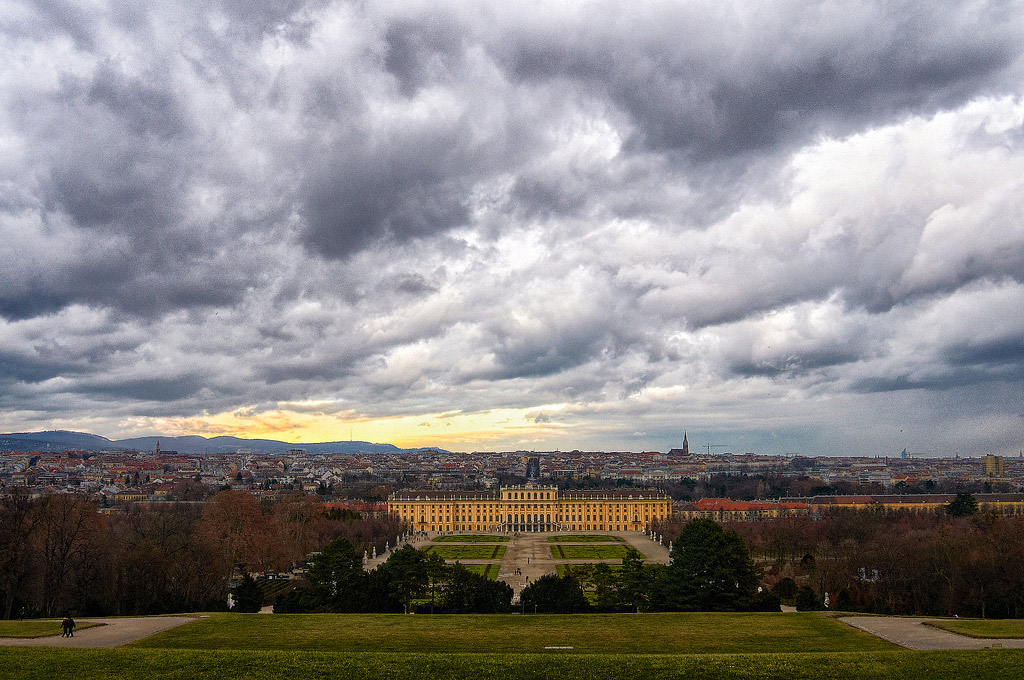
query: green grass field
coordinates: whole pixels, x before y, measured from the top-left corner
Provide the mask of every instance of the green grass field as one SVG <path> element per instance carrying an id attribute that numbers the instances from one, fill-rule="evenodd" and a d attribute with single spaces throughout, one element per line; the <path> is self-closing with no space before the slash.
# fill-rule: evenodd
<path id="1" fill-rule="evenodd" d="M 474 543 L 500 543 L 509 541 L 509 537 L 497 535 L 450 535 L 448 536 L 440 536 L 433 539 L 434 542 Z"/>
<path id="2" fill-rule="evenodd" d="M 432 545 L 423 549 L 424 552 L 437 555 L 446 560 L 484 560 L 501 559 L 504 555 L 506 550 L 505 546 L 475 545 Z"/>
<path id="3" fill-rule="evenodd" d="M 344 653 L 332 652 L 241 650 L 162 650 L 131 648 L 96 650 L 29 648 L 0 648 L 0 676 L 28 680 L 45 680 L 63 676 L 94 680 L 122 680 L 129 677 L 155 677 L 176 680 L 238 678 L 249 680 L 320 680 L 327 677 L 351 680 L 431 680 L 438 678 L 485 680 L 649 680 L 656 678 L 719 680 L 879 680 L 895 678 L 902 680 L 959 680 L 969 673 L 972 680 L 1004 680 L 1017 675 L 1024 664 L 1024 652 L 1017 650 L 986 650 L 967 652 L 855 652 L 818 654 L 632 655 L 598 654 L 593 655 L 531 654 Z"/>
<path id="4" fill-rule="evenodd" d="M 271 615 L 219 613 L 118 649 L 0 648 L 0 677 L 37 680 L 68 676 L 82 679 L 121 680 L 127 677 L 155 677 L 176 679 L 317 680 L 321 678 L 423 680 L 438 678 L 472 678 L 476 680 L 592 680 L 669 678 L 815 680 L 954 680 L 968 675 L 974 680 L 1001 680 L 1017 676 L 1024 665 L 1024 650 L 982 650 L 962 652 L 910 652 L 848 626 L 824 614 L 704 613 L 574 615 Z M 544 649 L 553 646 L 573 646 L 572 650 Z"/>
<path id="5" fill-rule="evenodd" d="M 677 613 L 578 615 L 370 615 L 348 614 L 268 615 L 220 613 L 137 642 L 134 647 L 157 648 L 242 649 L 252 645 L 260 649 L 288 651 L 468 653 L 542 653 L 547 646 L 573 646 L 573 653 L 664 654 L 706 654 L 711 653 L 877 651 L 891 650 L 894 646 L 820 613 L 787 614 L 743 613 Z"/>
<path id="6" fill-rule="evenodd" d="M 499 570 L 499 564 L 466 564 L 468 565 L 463 565 L 468 571 L 485 577 L 491 580 L 495 580 Z"/>
<path id="7" fill-rule="evenodd" d="M 1024 638 L 1024 620 L 1020 619 L 961 619 L 953 620 L 929 621 L 928 625 L 952 632 L 976 638 Z"/>
<path id="8" fill-rule="evenodd" d="M 624 542 L 624 539 L 618 536 L 597 534 L 599 535 L 561 535 L 548 537 L 548 541 L 562 543 L 585 542 L 593 543 L 608 542 Z"/>
<path id="9" fill-rule="evenodd" d="M 33 620 L 17 621 L 0 620 L 0 638 L 38 638 L 52 636 L 60 636 L 62 631 L 59 618 L 50 620 Z M 92 622 L 76 622 L 75 632 L 104 624 Z"/>
<path id="10" fill-rule="evenodd" d="M 556 559 L 621 559 L 626 556 L 628 547 L 621 545 L 556 545 L 551 547 L 551 554 Z"/>

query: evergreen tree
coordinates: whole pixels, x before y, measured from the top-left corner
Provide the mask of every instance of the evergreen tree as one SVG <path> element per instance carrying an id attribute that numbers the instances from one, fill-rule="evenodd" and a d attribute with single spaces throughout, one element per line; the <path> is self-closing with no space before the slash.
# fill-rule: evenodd
<path id="1" fill-rule="evenodd" d="M 260 588 L 250 574 L 246 573 L 240 584 L 236 589 L 234 594 L 236 603 L 234 611 L 244 613 L 256 613 L 261 609 L 263 596 Z"/>
<path id="2" fill-rule="evenodd" d="M 520 598 L 524 611 L 528 613 L 577 613 L 589 610 L 590 606 L 578 581 L 570 576 L 560 577 L 555 574 L 547 574 L 536 581 L 532 582 L 521 591 Z"/>
<path id="3" fill-rule="evenodd" d="M 710 519 L 699 518 L 688 523 L 674 544 L 668 569 L 666 586 L 669 609 L 687 611 L 731 611 L 748 609 L 755 590 L 757 581 L 753 565 L 742 539 L 733 531 L 727 531 Z"/>
<path id="4" fill-rule="evenodd" d="M 312 561 L 308 575 L 311 585 L 312 597 L 320 602 L 320 607 L 339 612 L 349 612 L 362 611 L 364 607 L 364 590 L 365 573 L 362 567 L 362 560 L 351 543 L 347 538 L 338 538 L 326 546 Z"/>
<path id="5" fill-rule="evenodd" d="M 807 586 L 802 586 L 798 591 L 796 597 L 796 609 L 799 611 L 812 611 L 819 608 L 819 600 L 813 589 Z"/>
<path id="6" fill-rule="evenodd" d="M 964 492 L 957 494 L 956 498 L 946 506 L 946 510 L 949 515 L 955 517 L 969 516 L 977 513 L 978 509 L 978 505 L 976 500 L 972 494 Z"/>
<path id="7" fill-rule="evenodd" d="M 424 553 L 406 544 L 402 549 L 395 551 L 381 567 L 389 580 L 391 591 L 403 605 L 405 613 L 409 613 L 412 599 L 422 593 L 427 586 L 429 581 L 426 559 Z"/>
<path id="8" fill-rule="evenodd" d="M 474 574 L 460 564 L 456 564 L 446 570 L 448 581 L 441 600 L 442 609 L 447 613 L 500 613 L 508 611 L 513 593 L 511 587 L 501 581 L 492 581 L 479 574 Z"/>

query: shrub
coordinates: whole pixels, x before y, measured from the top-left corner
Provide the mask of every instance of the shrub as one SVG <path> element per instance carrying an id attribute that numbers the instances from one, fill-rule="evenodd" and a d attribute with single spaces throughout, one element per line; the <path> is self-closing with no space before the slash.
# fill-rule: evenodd
<path id="1" fill-rule="evenodd" d="M 819 600 L 813 589 L 807 586 L 802 586 L 798 591 L 796 595 L 796 609 L 799 611 L 812 611 L 819 608 Z"/>

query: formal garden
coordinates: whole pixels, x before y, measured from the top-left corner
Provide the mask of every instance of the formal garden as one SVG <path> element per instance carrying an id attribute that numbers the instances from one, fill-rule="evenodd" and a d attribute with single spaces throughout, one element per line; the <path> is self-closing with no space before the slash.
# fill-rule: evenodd
<path id="1" fill-rule="evenodd" d="M 497 560 L 503 558 L 506 550 L 505 546 L 477 545 L 430 545 L 421 551 L 427 554 L 436 555 L 444 560 Z"/>
<path id="2" fill-rule="evenodd" d="M 484 577 L 489 580 L 495 580 L 499 572 L 499 564 L 489 563 L 487 564 L 472 564 L 462 565 L 469 573 Z"/>
<path id="3" fill-rule="evenodd" d="M 444 536 L 439 536 L 433 539 L 434 542 L 471 543 L 502 543 L 510 541 L 508 536 L 494 535 L 446 535 Z"/>
<path id="4" fill-rule="evenodd" d="M 625 540 L 618 536 L 603 534 L 593 534 L 589 535 L 559 535 L 547 537 L 549 541 L 559 543 L 577 543 L 581 542 L 590 543 L 599 543 L 612 542 L 621 543 Z"/>
<path id="5" fill-rule="evenodd" d="M 622 559 L 633 549 L 623 545 L 569 545 L 557 545 L 551 546 L 551 555 L 556 559 L 566 559 L 570 560 L 579 559 Z M 641 554 L 641 558 L 645 557 Z"/>

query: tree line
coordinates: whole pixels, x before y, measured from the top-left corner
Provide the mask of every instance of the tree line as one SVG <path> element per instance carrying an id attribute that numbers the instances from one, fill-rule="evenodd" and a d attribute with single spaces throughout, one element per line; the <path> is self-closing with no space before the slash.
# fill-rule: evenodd
<path id="1" fill-rule="evenodd" d="M 421 551 L 407 545 L 392 552 L 385 562 L 372 571 L 364 571 L 361 555 L 347 538 L 337 538 L 312 559 L 308 573 L 308 587 L 294 590 L 278 598 L 274 606 L 275 613 L 344 612 L 500 613 L 509 611 L 513 592 L 510 586 L 500 581 L 492 581 L 460 564 L 449 565 L 439 556 Z"/>
<path id="2" fill-rule="evenodd" d="M 710 520 L 694 520 L 684 528 L 674 545 L 669 566 L 645 564 L 639 552 L 630 548 L 620 565 L 599 564 L 573 570 L 566 575 L 548 574 L 527 585 L 520 594 L 519 605 L 512 604 L 513 590 L 505 583 L 489 580 L 459 564 L 449 565 L 438 556 L 406 546 L 392 553 L 380 567 L 368 573 L 362 569 L 362 558 L 347 539 L 336 539 L 312 560 L 308 575 L 309 585 L 277 598 L 275 613 L 338 612 L 498 613 L 505 612 L 556 613 L 654 611 L 716 611 L 779 610 L 779 596 L 771 591 L 758 592 L 754 565 L 740 536 Z"/>
<path id="3" fill-rule="evenodd" d="M 233 579 L 249 572 L 285 571 L 324 545 L 310 564 L 307 586 L 277 598 L 277 611 L 502 612 L 777 610 L 780 600 L 795 601 L 801 609 L 828 607 L 844 610 L 899 614 L 1024 617 L 1024 518 L 981 514 L 965 494 L 941 513 L 834 510 L 817 517 L 789 517 L 768 521 L 716 523 L 705 519 L 661 522 L 655 530 L 673 541 L 670 565 L 648 565 L 633 551 L 618 564 L 572 566 L 562 576 L 551 574 L 528 584 L 513 607 L 511 588 L 408 546 L 393 552 L 382 566 L 371 572 L 363 571 L 363 552 L 379 552 L 406 529 L 395 517 L 355 517 L 348 513 L 325 514 L 316 497 L 299 496 L 268 505 L 243 492 L 225 490 L 206 502 L 127 506 L 123 512 L 105 515 L 89 497 L 63 494 L 34 498 L 17 489 L 0 499 L 0 612 L 7 619 L 24 609 L 28 615 L 125 615 L 224 609 Z"/>
<path id="4" fill-rule="evenodd" d="M 792 596 L 794 588 L 804 588 L 804 608 L 824 608 L 827 593 L 830 609 L 910 615 L 976 616 L 1014 618 L 1024 616 L 1024 529 L 1024 517 L 980 513 L 965 493 L 944 512 L 928 513 L 843 510 L 828 511 L 819 517 L 791 517 L 768 521 L 724 523 L 741 537 L 758 567 L 761 586 Z M 664 522 L 657 529 L 670 536 L 682 525 Z"/>
<path id="5" fill-rule="evenodd" d="M 308 553 L 336 538 L 345 537 L 360 550 L 380 550 L 404 530 L 401 522 L 391 517 L 328 519 L 316 497 L 297 496 L 272 504 L 263 504 L 248 492 L 222 491 L 205 503 L 171 503 L 148 506 L 133 504 L 114 514 L 99 513 L 100 502 L 84 495 L 62 494 L 33 498 L 19 488 L 0 498 L 0 613 L 5 619 L 20 614 L 54 616 L 72 612 L 78 615 L 129 615 L 224 609 L 233 577 L 248 572 L 282 571 L 303 562 Z"/>

